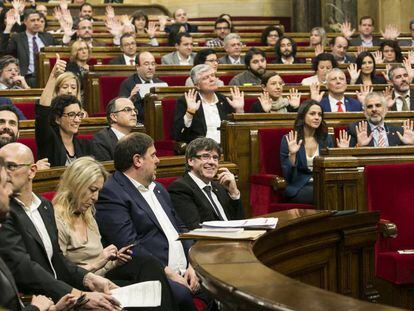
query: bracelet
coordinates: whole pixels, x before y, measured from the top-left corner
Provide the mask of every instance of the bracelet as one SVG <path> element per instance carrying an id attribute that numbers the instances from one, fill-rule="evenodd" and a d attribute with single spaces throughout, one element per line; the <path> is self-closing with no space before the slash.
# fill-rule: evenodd
<path id="1" fill-rule="evenodd" d="M 193 109 L 189 109 L 189 108 L 185 111 L 188 113 L 193 116 L 195 115 L 196 111 Z"/>

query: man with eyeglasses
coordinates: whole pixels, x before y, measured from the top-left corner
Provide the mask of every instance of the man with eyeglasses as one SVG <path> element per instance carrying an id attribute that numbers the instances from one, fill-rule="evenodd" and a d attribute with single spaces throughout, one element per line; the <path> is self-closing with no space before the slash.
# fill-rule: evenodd
<path id="1" fill-rule="evenodd" d="M 245 65 L 247 70 L 240 73 L 233 77 L 229 84 L 229 85 L 244 86 L 261 85 L 261 80 L 263 76 L 266 72 L 267 61 L 266 60 L 266 54 L 261 50 L 257 48 L 252 48 L 246 53 L 245 60 Z"/>
<path id="2" fill-rule="evenodd" d="M 186 165 L 187 171 L 182 178 L 173 182 L 168 189 L 174 208 L 181 220 L 185 223 L 188 228 L 193 229 L 199 227 L 202 222 L 213 220 L 223 220 L 242 219 L 244 214 L 235 177 L 227 168 L 219 168 L 219 161 L 221 154 L 221 149 L 217 142 L 209 138 L 197 138 L 188 145 L 186 151 Z"/>
<path id="3" fill-rule="evenodd" d="M 135 34 L 127 33 L 123 35 L 122 35 L 120 39 L 120 48 L 123 53 L 123 54 L 113 59 L 109 62 L 109 64 L 118 65 L 135 65 L 138 63 L 137 52 L 137 45 L 135 39 Z"/>
<path id="4" fill-rule="evenodd" d="M 230 25 L 229 21 L 223 18 L 220 18 L 215 21 L 215 32 L 217 36 L 216 38 L 207 41 L 206 44 L 207 47 L 223 47 L 224 45 L 224 39 L 230 32 Z"/>
<path id="5" fill-rule="evenodd" d="M 30 89 L 30 87 L 27 83 L 24 77 L 20 75 L 19 62 L 16 58 L 10 55 L 6 55 L 0 58 L 0 90 L 13 89 Z"/>
<path id="6" fill-rule="evenodd" d="M 99 161 L 108 161 L 113 160 L 113 156 L 116 145 L 119 139 L 130 133 L 137 124 L 137 120 L 138 112 L 133 103 L 127 98 L 118 98 L 111 99 L 106 108 L 106 115 L 109 127 L 101 130 L 94 135 L 92 142 L 92 152 L 95 158 Z"/>

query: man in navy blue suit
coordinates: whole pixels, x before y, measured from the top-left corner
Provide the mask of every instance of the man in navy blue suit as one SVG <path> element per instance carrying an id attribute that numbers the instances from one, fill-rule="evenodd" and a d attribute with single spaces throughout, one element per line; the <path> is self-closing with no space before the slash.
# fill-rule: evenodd
<path id="1" fill-rule="evenodd" d="M 176 218 L 168 192 L 161 184 L 154 182 L 157 165 L 159 162 L 152 138 L 145 134 L 139 133 L 132 133 L 119 140 L 114 152 L 114 165 L 116 170 L 113 175 L 108 179 L 100 193 L 96 208 L 96 217 L 102 237 L 106 242 L 119 246 L 134 244 L 133 253 L 154 256 L 163 266 L 178 304 L 181 310 L 195 310 L 192 300 L 193 295 L 205 300 L 199 293 L 203 293 L 200 289 L 199 281 L 187 258 L 190 242 L 177 240 L 179 231 L 184 228 L 180 220 Z"/>
<path id="2" fill-rule="evenodd" d="M 362 111 L 362 104 L 358 100 L 348 97 L 344 96 L 347 86 L 346 77 L 344 73 L 341 69 L 337 68 L 333 68 L 326 76 L 326 84 L 328 91 L 328 96 L 322 97 L 324 92 L 320 93 L 319 90 L 319 86 L 315 84 L 311 86 L 311 98 L 319 102 L 324 112 L 343 112 L 358 111 Z"/>

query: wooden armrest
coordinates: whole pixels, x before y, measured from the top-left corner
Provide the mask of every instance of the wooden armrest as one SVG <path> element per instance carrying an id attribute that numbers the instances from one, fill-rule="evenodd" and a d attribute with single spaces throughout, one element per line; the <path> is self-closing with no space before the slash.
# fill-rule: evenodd
<path id="1" fill-rule="evenodd" d="M 393 223 L 388 220 L 384 219 L 380 219 L 380 220 L 378 223 L 378 228 L 383 237 L 388 238 L 393 238 L 397 237 L 398 233 L 398 232 L 396 224 Z"/>
<path id="2" fill-rule="evenodd" d="M 187 143 L 183 142 L 176 141 L 175 143 L 174 141 L 174 153 L 178 155 L 182 155 L 185 154 L 186 149 L 187 145 Z"/>
<path id="3" fill-rule="evenodd" d="M 33 296 L 31 295 L 21 295 L 20 298 L 24 305 L 27 305 L 31 303 L 32 299 Z"/>
<path id="4" fill-rule="evenodd" d="M 282 190 L 286 188 L 286 182 L 284 178 L 280 176 L 271 174 L 254 174 L 250 176 L 250 182 L 254 184 L 264 185 L 265 186 L 269 186 L 273 188 L 273 190 Z"/>
<path id="5" fill-rule="evenodd" d="M 286 180 L 284 178 L 277 175 L 275 175 L 271 183 L 272 186 L 274 190 L 282 190 L 286 188 Z"/>

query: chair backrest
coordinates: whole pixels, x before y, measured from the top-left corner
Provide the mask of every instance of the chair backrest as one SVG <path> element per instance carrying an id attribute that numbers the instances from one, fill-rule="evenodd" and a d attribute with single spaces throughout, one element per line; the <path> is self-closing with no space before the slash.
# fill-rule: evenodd
<path id="1" fill-rule="evenodd" d="M 31 101 L 29 102 L 17 102 L 16 101 L 15 106 L 21 110 L 24 115 L 28 120 L 32 120 L 35 119 L 35 102 Z"/>
<path id="2" fill-rule="evenodd" d="M 409 249 L 414 248 L 414 230 L 412 229 L 414 216 L 414 163 L 405 163 L 403 164 L 375 165 L 369 165 L 365 167 L 365 172 L 366 194 L 368 210 L 372 211 L 376 210 L 380 211 L 380 218 L 389 220 L 397 225 L 398 233 L 397 237 L 388 241 L 388 250 Z"/>
<path id="3" fill-rule="evenodd" d="M 37 146 L 36 141 L 34 137 L 21 137 L 19 138 L 18 138 L 17 142 L 21 143 L 25 145 L 30 148 L 32 152 L 36 162 L 37 160 Z"/>
<path id="4" fill-rule="evenodd" d="M 156 181 L 160 183 L 167 189 L 170 185 L 173 182 L 179 177 L 175 176 L 173 177 L 165 177 L 157 178 Z"/>
<path id="5" fill-rule="evenodd" d="M 129 77 L 127 76 L 101 76 L 103 77 L 99 77 L 99 84 L 100 102 L 99 104 L 100 108 L 100 112 L 104 112 L 106 111 L 106 107 L 109 102 L 109 101 L 118 96 L 120 87 L 122 82 Z"/>
<path id="6" fill-rule="evenodd" d="M 162 99 L 162 112 L 163 126 L 164 140 L 172 140 L 171 133 L 171 132 L 173 125 L 174 119 L 174 115 L 176 103 L 176 99 L 172 98 L 166 98 Z"/>

